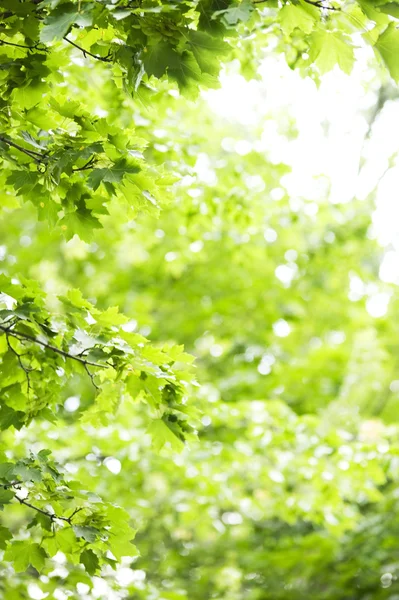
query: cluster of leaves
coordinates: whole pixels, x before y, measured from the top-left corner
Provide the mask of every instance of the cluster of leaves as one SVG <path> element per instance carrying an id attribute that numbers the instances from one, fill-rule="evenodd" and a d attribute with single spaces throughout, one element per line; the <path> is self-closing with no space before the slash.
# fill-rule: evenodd
<path id="1" fill-rule="evenodd" d="M 129 211 L 155 210 L 165 202 L 165 189 L 174 179 L 148 164 L 142 155 L 143 141 L 137 137 L 130 123 L 98 114 L 100 99 L 91 97 L 80 83 L 95 82 L 102 96 L 105 78 L 112 82 L 114 98 L 119 95 L 119 103 L 128 102 L 131 97 L 147 102 L 154 94 L 152 79 L 163 79 L 176 82 L 181 92 L 193 99 L 201 87 L 216 87 L 222 59 L 229 56 L 229 42 L 234 46 L 239 30 L 243 34 L 254 33 L 252 44 L 264 46 L 264 28 L 268 27 L 291 64 L 309 73 L 326 71 L 337 65 L 349 73 L 354 63 L 354 33 L 362 33 L 364 39 L 376 48 L 394 78 L 399 79 L 397 15 L 394 3 L 328 3 L 304 0 L 273 7 L 273 2 L 260 3 L 204 0 L 173 3 L 167 2 L 83 1 L 23 2 L 6 0 L 0 3 L 3 11 L 0 29 L 1 61 L 0 124 L 0 151 L 2 158 L 2 204 L 13 206 L 15 195 L 36 205 L 40 219 L 46 219 L 69 238 L 76 233 L 83 239 L 90 239 L 93 229 L 101 227 L 111 199 L 117 198 Z M 109 112 L 107 102 L 103 111 Z"/>
<path id="2" fill-rule="evenodd" d="M 19 430 L 33 421 L 49 421 L 57 424 L 62 404 L 77 379 L 88 378 L 92 389 L 81 420 L 85 427 L 99 426 L 109 423 L 121 402 L 145 403 L 149 410 L 150 433 L 155 447 L 160 448 L 166 444 L 179 449 L 187 438 L 195 434 L 187 419 L 194 413 L 186 404 L 186 390 L 192 377 L 188 369 L 193 357 L 184 353 L 182 347 L 169 344 L 153 345 L 142 335 L 129 331 L 129 319 L 119 313 L 117 307 L 99 311 L 78 292 L 72 289 L 58 299 L 59 310 L 50 312 L 45 305 L 50 301 L 36 281 L 18 280 L 1 275 L 0 346 L 0 431 Z M 22 539 L 1 526 L 1 548 L 5 550 L 4 560 L 12 562 L 16 572 L 25 571 L 30 564 L 37 572 L 43 569 L 46 559 L 62 551 L 72 564 L 82 564 L 91 576 L 104 564 L 115 565 L 122 555 L 135 554 L 129 545 L 134 533 L 129 526 L 129 515 L 120 507 L 103 501 L 73 481 L 68 482 L 45 448 L 24 458 L 2 452 L 0 467 L 0 508 L 15 501 L 37 513 L 27 529 L 34 528 L 32 544 L 24 541 L 26 526 L 21 529 Z"/>
<path id="3" fill-rule="evenodd" d="M 184 442 L 186 431 L 190 432 L 191 428 L 182 417 L 191 410 L 185 406 L 185 393 L 190 375 L 184 365 L 192 363 L 192 357 L 184 352 L 181 346 L 165 345 L 158 347 L 151 345 L 145 337 L 129 330 L 127 317 L 119 313 L 116 307 L 101 311 L 83 298 L 79 290 L 71 290 L 59 300 L 65 312 L 51 313 L 45 307 L 46 297 L 36 282 L 25 280 L 17 283 L 2 275 L 1 279 L 2 299 L 10 307 L 1 309 L 0 318 L 1 361 L 0 365 L 2 402 L 0 410 L 0 428 L 4 430 L 12 426 L 19 429 L 36 418 L 55 419 L 53 411 L 62 400 L 62 389 L 68 385 L 75 374 L 89 376 L 95 392 L 92 403 L 84 416 L 85 420 L 95 423 L 106 423 L 124 397 L 144 402 L 149 406 L 152 418 L 159 419 L 161 430 L 166 428 Z"/>
<path id="4" fill-rule="evenodd" d="M 91 245 L 77 238 L 60 243 L 58 232 L 37 221 L 29 204 L 8 214 L 0 223 L 4 245 L 2 326 L 17 334 L 1 333 L 3 356 L 13 364 L 1 375 L 18 374 L 12 391 L 25 407 L 57 389 L 44 411 L 16 435 L 12 427 L 2 432 L 5 504 L 2 518 L 4 556 L 1 568 L 2 594 L 23 598 L 34 579 L 41 593 L 57 599 L 57 589 L 71 595 L 112 597 L 112 593 L 146 599 L 295 600 L 308 596 L 328 600 L 341 596 L 386 598 L 397 586 L 393 550 L 396 524 L 397 426 L 385 427 L 377 417 L 396 415 L 398 396 L 388 388 L 396 373 L 397 323 L 389 316 L 378 323 L 365 311 L 365 299 L 353 303 L 347 298 L 350 273 L 377 286 L 379 247 L 367 237 L 372 201 L 335 206 L 320 200 L 316 219 L 306 211 L 307 201 L 303 198 L 300 211 L 291 204 L 282 181 L 291 169 L 285 164 L 269 164 L 260 151 L 243 156 L 225 148 L 253 132 L 216 122 L 198 109 L 194 120 L 184 113 L 181 99 L 158 100 L 158 114 L 139 127 L 139 135 L 148 140 L 148 157 L 191 174 L 176 191 L 174 206 L 164 209 L 156 223 L 150 214 L 125 225 L 123 211 L 114 211 Z M 185 388 L 188 377 L 177 365 L 169 366 L 174 352 L 161 341 L 178 338 L 196 355 L 201 384 L 194 402 L 204 413 L 199 443 L 193 441 L 186 453 L 162 455 L 152 451 L 168 440 L 175 451 L 183 446 L 171 429 L 184 415 L 178 411 L 148 427 L 148 409 L 154 417 L 153 393 L 162 394 L 161 410 L 168 413 L 169 378 Z M 121 529 L 128 524 L 137 530 L 138 557 L 126 534 L 118 554 L 109 531 L 120 517 Z M 209 157 L 209 169 L 216 174 L 208 184 L 200 179 L 191 154 L 200 145 Z M 66 472 L 53 484 L 42 457 L 60 474 L 61 469 L 41 448 L 49 448 Z M 296 271 L 292 283 L 284 285 L 274 274 L 282 263 Z M 276 336 L 272 326 L 283 318 L 292 330 L 284 339 Z M 6 336 L 31 376 L 33 391 L 28 394 L 27 375 L 7 342 Z M 80 408 L 69 411 L 61 405 L 71 396 L 80 399 Z M 96 389 L 84 365 L 69 354 L 102 366 L 86 365 L 100 391 Z M 112 419 L 108 412 L 121 395 L 126 396 Z M 22 270 L 38 283 L 10 277 Z M 120 374 L 110 382 L 101 378 L 110 368 Z M 41 365 L 48 366 L 45 390 L 41 384 Z M 129 320 L 108 305 L 121 304 Z M 47 286 L 56 291 L 58 298 L 40 291 Z M 184 115 L 185 132 L 174 135 Z M 276 188 L 282 190 L 279 202 L 270 197 Z M 114 515 L 115 504 L 130 513 Z M 9 396 L 5 408 L 19 409 Z M 94 308 L 73 286 L 97 303 Z M 150 329 L 155 345 L 144 341 Z M 108 468 L 117 459 L 120 473 Z M 168 355 L 158 363 L 154 351 Z M 133 404 L 128 396 L 145 400 Z"/>
<path id="5" fill-rule="evenodd" d="M 132 211 L 157 209 L 166 199 L 163 190 L 174 181 L 172 176 L 164 177 L 161 168 L 155 171 L 144 161 L 142 140 L 136 137 L 131 125 L 96 115 L 96 104 L 87 111 L 87 89 L 82 93 L 78 80 L 99 77 L 112 79 L 114 95 L 137 92 L 144 75 L 148 78 L 167 75 L 178 82 L 181 89 L 198 89 L 199 81 L 215 86 L 220 65 L 219 56 L 226 52 L 227 46 L 220 38 L 191 27 L 198 15 L 189 3 L 141 6 L 130 3 L 82 2 L 16 2 L 3 2 L 3 23 L 0 28 L 2 79 L 0 122 L 0 149 L 4 165 L 2 177 L 4 203 L 11 204 L 15 195 L 36 205 L 40 218 L 60 227 L 68 239 L 76 233 L 83 239 L 89 239 L 93 228 L 101 227 L 101 218 L 108 213 L 109 200 L 116 196 Z M 203 6 L 203 19 L 210 20 L 215 9 Z M 84 69 L 82 73 L 81 61 L 84 57 Z"/>
<path id="6" fill-rule="evenodd" d="M 33 517 L 22 533 L 24 539 L 16 540 L 11 532 L 2 525 L 0 529 L 0 548 L 5 550 L 4 561 L 12 562 L 15 572 L 25 572 L 29 566 L 38 572 L 42 571 L 48 558 L 55 556 L 60 550 L 72 564 L 83 564 L 88 575 L 94 575 L 101 565 L 106 564 L 113 565 L 124 554 L 134 554 L 134 549 L 131 545 L 135 532 L 129 525 L 130 515 L 121 508 L 111 504 L 102 502 L 94 494 L 83 489 L 75 482 L 68 482 L 59 467 L 51 457 L 49 450 L 42 450 L 35 456 L 32 452 L 29 457 L 12 462 L 8 461 L 6 455 L 2 453 L 0 467 L 0 509 L 4 510 L 5 506 L 15 501 L 27 508 L 33 513 Z M 39 538 L 40 542 L 26 540 L 26 533 L 35 539 Z"/>
<path id="7" fill-rule="evenodd" d="M 184 2 L 120 1 L 1 0 L 0 61 L 1 246 L 0 309 L 0 508 L 4 508 L 0 530 L 0 592 L 7 598 L 25 598 L 33 576 L 40 584 L 40 593 L 74 595 L 90 592 L 100 574 L 109 587 L 138 598 L 257 600 L 306 597 L 332 598 L 367 589 L 380 593 L 380 564 L 371 563 L 372 581 L 360 578 L 353 548 L 371 552 L 363 529 L 372 523 L 389 550 L 377 559 L 385 565 L 393 541 L 384 527 L 384 516 L 395 510 L 396 429 L 385 429 L 379 421 L 371 421 L 371 436 L 358 415 L 390 417 L 398 401 L 389 384 L 395 373 L 396 324 L 387 320 L 379 331 L 361 303 L 349 304 L 346 285 L 351 272 L 376 286 L 378 251 L 367 237 L 371 204 L 334 208 L 322 204 L 316 220 L 290 206 L 285 190 L 278 206 L 268 197 L 289 171 L 288 165 L 267 163 L 259 151 L 245 157 L 222 149 L 227 133 L 198 110 L 193 121 L 176 93 L 175 83 L 184 97 L 196 98 L 200 88 L 217 86 L 221 61 L 234 52 L 249 73 L 257 70 L 243 56 L 274 40 L 290 64 L 313 76 L 338 66 L 347 73 L 352 69 L 357 32 L 378 51 L 394 79 L 399 79 L 395 3 L 346 3 L 306 0 L 278 5 L 272 1 L 188 0 Z M 192 420 L 198 413 L 186 399 L 192 382 L 191 359 L 176 339 L 198 356 L 203 389 L 195 396 L 204 413 L 200 445 L 196 446 Z M 214 163 L 210 185 L 195 176 L 196 159 L 201 148 Z M 352 565 L 326 590 L 320 571 L 345 560 Z M 156 457 L 152 449 L 182 450 L 185 440 L 194 440 L 191 455 Z M 288 285 L 275 281 L 275 270 L 282 265 L 295 274 Z M 139 562 L 132 544 L 132 524 L 141 526 Z M 167 210 L 176 171 L 189 177 L 173 191 L 174 206 Z M 293 334 L 277 337 L 274 327 L 281 319 Z M 121 564 L 135 583 L 119 583 Z M 305 553 L 308 560 L 305 575 L 300 571 Z M 148 571 L 148 582 L 133 577 Z M 321 558 L 308 550 L 325 548 Z M 121 305 L 127 317 L 108 305 Z M 94 596 L 113 597 L 103 589 Z M 330 480 L 339 481 L 333 495 Z M 153 221 L 165 206 L 160 222 Z M 146 339 L 151 329 L 155 344 Z"/>
<path id="8" fill-rule="evenodd" d="M 167 202 L 167 194 L 160 192 L 174 181 L 173 176 L 166 176 L 147 165 L 142 154 L 143 142 L 131 131 L 123 131 L 103 118 L 95 118 L 82 108 L 79 102 L 69 100 L 58 93 L 58 100 L 53 96 L 39 108 L 34 97 L 15 108 L 15 115 L 3 123 L 4 134 L 0 136 L 0 146 L 6 165 L 2 175 L 4 186 L 3 198 L 6 205 L 12 202 L 12 194 L 36 206 L 39 218 L 58 228 L 68 240 L 76 233 L 83 239 L 90 240 L 94 229 L 101 227 L 101 218 L 108 214 L 110 201 L 117 195 L 119 203 L 124 204 L 127 211 L 148 210 L 156 212 L 160 204 Z M 17 137 L 8 132 L 18 131 Z M 29 82 L 29 92 L 33 82 Z"/>

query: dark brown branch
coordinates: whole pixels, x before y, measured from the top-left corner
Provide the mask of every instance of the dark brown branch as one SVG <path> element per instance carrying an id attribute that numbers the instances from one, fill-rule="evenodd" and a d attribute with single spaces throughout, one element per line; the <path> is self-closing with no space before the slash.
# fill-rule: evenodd
<path id="1" fill-rule="evenodd" d="M 321 0 L 313 0 L 315 1 L 309 0 L 303 0 L 307 3 L 318 8 L 334 11 L 340 11 L 340 8 L 324 5 Z"/>
<path id="2" fill-rule="evenodd" d="M 30 51 L 44 52 L 48 52 L 48 48 L 44 47 L 46 46 L 40 47 L 40 43 L 37 43 L 32 46 L 25 45 L 7 41 L 2 39 L 0 39 L 0 45 L 6 45 L 23 49 L 26 49 Z"/>
<path id="3" fill-rule="evenodd" d="M 307 3 L 318 8 L 335 11 L 340 11 L 340 9 L 336 7 L 328 6 L 324 5 L 322 1 L 323 0 L 303 0 Z M 268 0 L 253 0 L 253 4 L 260 4 L 268 2 Z"/>
<path id="4" fill-rule="evenodd" d="M 16 487 L 16 489 L 21 489 L 20 486 L 22 482 L 18 481 L 14 481 L 9 483 L 3 484 L 1 484 L 0 487 L 5 489 L 13 487 Z"/>
<path id="5" fill-rule="evenodd" d="M 85 367 L 86 372 L 90 378 L 92 383 L 96 390 L 98 390 L 100 389 L 98 385 L 95 382 L 93 373 L 91 373 L 87 365 L 88 364 L 84 364 L 84 369 Z"/>
<path id="6" fill-rule="evenodd" d="M 77 361 L 85 366 L 92 366 L 102 368 L 107 368 L 107 365 L 89 361 L 76 355 L 74 355 L 57 347 L 42 341 L 34 337 L 27 334 L 6 328 L 0 324 L 0 330 L 4 331 L 7 334 L 14 337 L 19 340 L 26 340 L 39 345 L 51 351 L 59 354 L 65 358 L 69 358 Z"/>
<path id="7" fill-rule="evenodd" d="M 6 337 L 7 345 L 10 350 L 17 358 L 19 364 L 25 374 L 27 382 L 27 393 L 29 399 L 31 389 L 30 374 L 32 370 L 31 368 L 26 367 L 23 363 L 21 355 L 14 349 L 9 339 L 10 332 L 5 333 Z"/>
<path id="8" fill-rule="evenodd" d="M 51 156 L 46 153 L 42 153 L 32 150 L 25 148 L 21 146 L 15 142 L 6 138 L 6 137 L 0 135 L 0 141 L 12 147 L 25 154 L 34 160 L 38 165 L 42 164 L 46 164 Z M 87 163 L 86 163 L 81 167 L 72 167 L 72 171 L 76 172 L 92 169 L 96 161 L 96 157 L 92 156 Z"/>
<path id="9" fill-rule="evenodd" d="M 54 513 L 51 513 L 32 504 L 25 499 L 20 497 L 15 493 L 15 497 L 19 503 L 32 509 L 48 517 L 52 521 L 56 520 L 56 519 L 64 521 L 71 525 L 72 525 L 72 520 L 77 513 L 84 509 L 83 507 L 75 508 L 72 513 L 69 517 L 59 516 Z M 1 487 L 5 489 L 13 487 L 17 490 L 21 490 L 22 482 L 17 480 L 12 482 L 4 484 L 1 484 L 0 488 Z"/>
<path id="10" fill-rule="evenodd" d="M 72 520 L 76 513 L 83 509 L 81 508 L 75 509 L 72 514 L 68 517 L 61 516 L 54 514 L 56 513 L 51 513 L 32 504 L 25 499 L 19 497 L 19 496 L 15 495 L 15 497 L 21 505 L 23 505 L 32 509 L 47 517 L 52 521 L 57 520 L 62 520 L 72 526 Z"/>
<path id="11" fill-rule="evenodd" d="M 30 51 L 33 47 L 25 45 L 15 43 L 6 41 L 4 40 L 0 40 L 0 44 L 3 45 L 7 45 L 24 49 L 29 49 Z"/>
<path id="12" fill-rule="evenodd" d="M 90 169 L 94 166 L 96 160 L 94 156 L 92 156 L 86 164 L 81 167 L 73 168 L 72 169 L 73 173 L 74 172 L 82 171 Z"/>
<path id="13" fill-rule="evenodd" d="M 45 155 L 35 151 L 27 149 L 12 141 L 8 139 L 3 136 L 0 136 L 0 142 L 2 142 L 10 146 L 27 155 L 31 158 L 36 162 L 39 163 L 44 163 L 46 158 L 46 156 Z"/>
<path id="14" fill-rule="evenodd" d="M 99 55 L 94 54 L 87 50 L 83 48 L 65 36 L 64 35 L 63 39 L 70 44 L 81 51 L 83 53 L 84 57 L 89 56 L 97 60 L 104 62 L 112 62 L 112 60 L 110 57 L 110 53 L 107 54 L 107 56 L 103 57 Z"/>

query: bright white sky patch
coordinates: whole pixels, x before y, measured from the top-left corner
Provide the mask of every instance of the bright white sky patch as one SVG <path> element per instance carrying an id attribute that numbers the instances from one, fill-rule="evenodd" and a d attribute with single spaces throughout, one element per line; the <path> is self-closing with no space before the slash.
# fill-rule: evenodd
<path id="1" fill-rule="evenodd" d="M 118 474 L 121 470 L 121 462 L 117 459 L 113 457 L 107 457 L 104 461 L 103 463 L 110 472 L 114 474 Z"/>
<path id="2" fill-rule="evenodd" d="M 278 236 L 275 230 L 271 228 L 267 228 L 264 233 L 264 237 L 267 242 L 272 243 L 276 241 Z"/>
<path id="3" fill-rule="evenodd" d="M 67 398 L 64 403 L 64 409 L 68 412 L 74 412 L 79 408 L 80 404 L 80 398 L 76 396 L 72 396 L 68 398 Z"/>
<path id="4" fill-rule="evenodd" d="M 382 261 L 380 268 L 379 275 L 381 280 L 387 283 L 392 283 L 399 284 L 399 253 L 393 250 L 389 250 L 385 255 Z"/>
<path id="5" fill-rule="evenodd" d="M 368 299 L 366 303 L 366 308 L 368 312 L 372 317 L 377 318 L 383 317 L 387 312 L 390 298 L 390 294 L 386 293 L 378 293 Z"/>
<path id="6" fill-rule="evenodd" d="M 374 75 L 368 61 L 373 57 L 370 48 L 363 48 L 357 51 L 357 61 L 353 72 L 348 76 L 336 69 L 324 76 L 319 89 L 310 78 L 304 78 L 288 67 L 283 56 L 270 56 L 265 59 L 259 69 L 260 81 L 246 81 L 238 72 L 237 66 L 233 63 L 221 77 L 221 89 L 208 91 L 204 94 L 212 110 L 221 117 L 241 126 L 239 131 L 248 131 L 247 139 L 224 140 L 231 150 L 243 155 L 251 148 L 265 154 L 271 162 L 281 162 L 291 165 L 292 171 L 281 179 L 292 202 L 300 198 L 306 199 L 300 210 L 312 200 L 314 205 L 308 208 L 316 216 L 319 201 L 327 197 L 331 203 L 348 203 L 355 197 L 366 198 L 380 180 L 376 200 L 376 210 L 373 216 L 373 231 L 379 243 L 385 246 L 392 244 L 399 254 L 399 203 L 397 199 L 399 184 L 399 165 L 393 157 L 399 148 L 399 101 L 388 101 L 374 123 L 371 137 L 365 141 L 365 136 L 368 129 L 367 112 L 371 113 L 376 104 L 378 91 L 375 84 L 369 84 Z M 385 282 L 399 284 L 399 256 L 387 247 L 388 253 L 381 266 L 380 277 Z M 369 313 L 381 315 L 389 303 L 378 296 L 368 300 Z M 286 138 L 283 124 L 291 119 L 299 134 L 293 138 Z M 287 285 L 289 272 L 284 266 L 275 275 Z M 270 195 L 277 201 L 287 193 L 281 187 Z M 276 240 L 272 230 L 266 230 L 265 239 L 270 243 Z M 254 139 L 254 126 L 260 131 Z M 359 164 L 359 156 L 363 156 L 363 163 Z"/>
<path id="7" fill-rule="evenodd" d="M 289 287 L 291 283 L 297 272 L 297 268 L 296 264 L 293 263 L 289 264 L 285 264 L 277 266 L 275 270 L 275 274 L 278 279 L 287 287 Z"/>
<path id="8" fill-rule="evenodd" d="M 44 593 L 39 586 L 35 583 L 29 583 L 28 586 L 28 596 L 34 600 L 42 600 L 48 596 L 48 593 Z"/>
<path id="9" fill-rule="evenodd" d="M 242 523 L 243 519 L 240 513 L 236 512 L 224 512 L 222 516 L 222 520 L 225 524 L 232 525 L 237 525 Z"/>
<path id="10" fill-rule="evenodd" d="M 291 328 L 287 321 L 286 322 L 284 319 L 280 319 L 273 324 L 273 328 L 274 332 L 277 337 L 286 337 L 290 334 L 291 330 Z"/>

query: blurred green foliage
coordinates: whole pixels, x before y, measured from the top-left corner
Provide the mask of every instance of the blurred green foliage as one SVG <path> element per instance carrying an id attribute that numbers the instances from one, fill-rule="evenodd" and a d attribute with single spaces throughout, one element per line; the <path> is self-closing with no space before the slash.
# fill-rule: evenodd
<path id="1" fill-rule="evenodd" d="M 261 57 L 272 52 L 317 81 L 334 66 L 350 72 L 360 31 L 397 80 L 397 37 L 394 4 L 297 2 L 280 5 L 243 2 L 19 2 L 3 1 L 0 40 L 2 46 L 0 252 L 0 598 L 6 600 L 83 598 L 146 600 L 398 600 L 399 594 L 398 498 L 399 460 L 398 294 L 395 287 L 378 279 L 382 253 L 371 227 L 377 183 L 366 198 L 339 203 L 330 201 L 327 188 L 316 200 L 289 196 L 286 183 L 291 161 L 274 161 L 257 143 L 261 125 L 244 126 L 213 115 L 199 89 L 217 86 L 221 60 L 235 59 L 246 78 L 257 77 Z M 364 86 L 376 90 L 375 117 L 395 93 L 380 65 L 372 63 Z M 295 119 L 283 114 L 270 114 L 287 141 L 297 137 Z M 368 303 L 380 294 L 389 300 L 387 312 L 375 318 Z"/>

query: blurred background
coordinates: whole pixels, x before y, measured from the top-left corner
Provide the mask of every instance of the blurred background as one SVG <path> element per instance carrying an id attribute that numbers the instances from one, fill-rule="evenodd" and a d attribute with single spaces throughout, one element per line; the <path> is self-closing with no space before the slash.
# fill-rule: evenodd
<path id="1" fill-rule="evenodd" d="M 63 429 L 46 422 L 18 432 L 15 452 L 49 447 L 68 472 L 92 491 L 127 508 L 138 531 L 136 542 L 140 555 L 126 558 L 122 567 L 90 580 L 78 566 L 68 564 L 59 552 L 53 573 L 29 581 L 0 565 L 1 578 L 16 592 L 13 598 L 172 600 L 399 600 L 399 319 L 399 206 L 398 201 L 399 93 L 364 48 L 350 77 L 335 69 L 316 82 L 295 72 L 270 48 L 257 71 L 245 73 L 236 60 L 225 66 L 221 89 L 206 92 L 194 106 L 172 89 L 156 98 L 156 106 L 118 101 L 110 109 L 107 85 L 93 66 L 85 99 L 101 116 L 134 121 L 149 161 L 179 175 L 169 205 L 155 218 L 142 212 L 127 221 L 120 204 L 114 203 L 92 240 L 61 241 L 28 203 L 21 208 L 4 195 L 0 223 L 0 273 L 21 273 L 40 282 L 57 311 L 56 295 L 73 285 L 99 307 L 117 305 L 130 317 L 129 328 L 155 340 L 178 342 L 195 355 L 198 387 L 193 387 L 191 401 L 198 409 L 199 439 L 179 453 L 167 448 L 159 455 L 151 450 L 144 408 L 124 402 L 109 425 L 96 429 L 76 419 L 93 401 L 93 389 L 83 376 L 72 379 L 62 402 Z M 17 523 L 24 516 L 17 505 L 6 510 Z"/>

